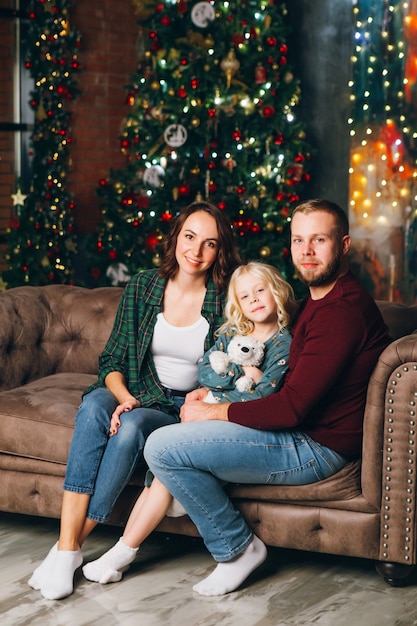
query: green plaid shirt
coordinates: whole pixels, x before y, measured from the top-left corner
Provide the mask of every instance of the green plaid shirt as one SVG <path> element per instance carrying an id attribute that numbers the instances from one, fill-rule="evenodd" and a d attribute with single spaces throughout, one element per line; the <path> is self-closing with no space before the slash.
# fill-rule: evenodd
<path id="1" fill-rule="evenodd" d="M 99 358 L 99 366 L 98 381 L 87 389 L 84 395 L 96 388 L 105 386 L 105 378 L 110 372 L 117 371 L 123 374 L 129 391 L 135 396 L 143 407 L 151 407 L 168 413 L 178 415 L 173 402 L 166 398 L 163 388 L 158 378 L 150 349 L 149 350 L 158 313 L 162 312 L 164 291 L 167 280 L 159 277 L 158 270 L 146 270 L 134 276 L 124 289 L 111 334 L 104 349 Z M 223 314 L 224 298 L 223 294 L 216 294 L 215 284 L 210 279 L 201 313 L 208 322 L 210 328 L 205 340 L 205 351 L 215 342 L 214 331 L 223 323 Z"/>

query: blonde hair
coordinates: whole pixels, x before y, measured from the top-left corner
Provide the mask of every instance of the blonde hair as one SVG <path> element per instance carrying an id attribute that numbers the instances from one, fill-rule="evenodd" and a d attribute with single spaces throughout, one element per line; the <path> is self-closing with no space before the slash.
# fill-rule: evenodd
<path id="1" fill-rule="evenodd" d="M 249 334 L 253 331 L 254 323 L 246 318 L 243 314 L 236 291 L 237 280 L 245 274 L 251 274 L 256 277 L 265 282 L 269 287 L 277 305 L 277 324 L 280 329 L 289 325 L 297 308 L 297 304 L 294 295 L 293 289 L 289 283 L 285 281 L 279 271 L 273 266 L 257 261 L 251 261 L 236 268 L 233 273 L 230 279 L 227 295 L 227 301 L 224 312 L 226 321 L 222 325 L 217 331 L 216 335 L 229 332 L 245 335 Z"/>

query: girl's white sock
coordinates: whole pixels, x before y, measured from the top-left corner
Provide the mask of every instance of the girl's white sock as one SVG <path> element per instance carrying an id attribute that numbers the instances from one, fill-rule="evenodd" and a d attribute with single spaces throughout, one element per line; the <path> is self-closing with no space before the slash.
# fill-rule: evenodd
<path id="1" fill-rule="evenodd" d="M 123 538 L 120 538 L 118 542 L 98 559 L 84 565 L 83 570 L 83 574 L 88 580 L 104 584 L 111 582 L 117 582 L 121 580 L 123 572 L 127 570 L 129 566 L 134 560 L 137 554 L 138 548 L 131 548 L 123 543 Z"/>
<path id="2" fill-rule="evenodd" d="M 55 557 L 51 565 L 47 579 L 42 584 L 40 589 L 42 596 L 47 599 L 54 600 L 61 599 L 73 593 L 74 577 L 75 571 L 82 563 L 83 559 L 81 550 L 73 551 L 61 551 L 57 550 Z"/>
<path id="3" fill-rule="evenodd" d="M 50 569 L 57 551 L 58 542 L 56 542 L 40 565 L 35 569 L 28 583 L 33 589 L 39 590 L 43 584 L 47 579 L 49 577 Z"/>
<path id="4" fill-rule="evenodd" d="M 255 569 L 265 561 L 267 554 L 266 545 L 254 534 L 253 539 L 244 552 L 229 562 L 219 563 L 213 572 L 199 583 L 193 586 L 193 590 L 204 596 L 224 595 L 237 589 Z"/>

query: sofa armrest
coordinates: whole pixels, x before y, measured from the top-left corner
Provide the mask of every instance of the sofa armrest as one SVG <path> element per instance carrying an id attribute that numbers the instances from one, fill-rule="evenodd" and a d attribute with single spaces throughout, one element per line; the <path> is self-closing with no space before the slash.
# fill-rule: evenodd
<path id="1" fill-rule="evenodd" d="M 380 560 L 411 564 L 416 563 L 416 498 L 417 422 L 417 333 L 399 339 L 390 344 L 381 355 L 369 382 L 365 413 L 362 470 L 362 493 L 367 500 L 380 510 Z"/>

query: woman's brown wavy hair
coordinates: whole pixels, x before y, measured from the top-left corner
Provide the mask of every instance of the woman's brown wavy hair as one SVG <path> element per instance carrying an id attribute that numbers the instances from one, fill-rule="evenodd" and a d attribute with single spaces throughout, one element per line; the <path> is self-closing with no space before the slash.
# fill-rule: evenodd
<path id="1" fill-rule="evenodd" d="M 230 221 L 227 215 L 215 205 L 207 201 L 196 201 L 181 210 L 179 214 L 172 220 L 169 232 L 164 241 L 162 261 L 159 271 L 160 276 L 164 278 L 173 278 L 176 274 L 178 270 L 178 265 L 175 254 L 178 235 L 182 228 L 187 218 L 195 212 L 202 211 L 212 216 L 216 222 L 219 240 L 217 257 L 207 273 L 207 279 L 212 278 L 218 292 L 225 292 L 227 288 L 229 279 L 231 274 L 236 267 L 241 264 L 241 261 L 234 238 Z"/>

